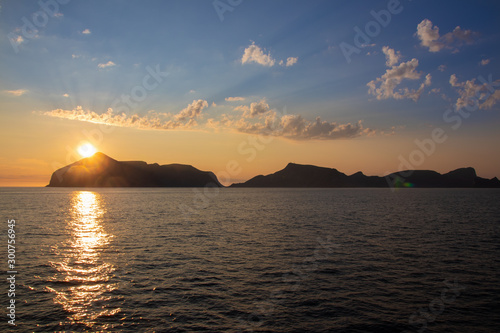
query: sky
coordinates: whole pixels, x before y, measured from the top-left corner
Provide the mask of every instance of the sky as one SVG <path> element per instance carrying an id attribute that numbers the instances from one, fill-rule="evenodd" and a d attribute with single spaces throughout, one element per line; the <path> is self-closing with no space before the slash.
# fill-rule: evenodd
<path id="1" fill-rule="evenodd" d="M 477 1 L 471 2 L 410 0 L 370 1 L 217 0 L 141 1 L 110 0 L 106 1 L 50 0 L 33 1 L 1 0 L 0 8 L 0 186 L 45 186 L 54 170 L 81 159 L 78 148 L 87 143 L 111 157 L 121 161 L 138 160 L 162 164 L 179 163 L 214 172 L 224 184 L 243 181 L 257 175 L 277 172 L 290 162 L 335 168 L 349 175 L 361 171 L 367 175 L 383 175 L 406 169 L 429 169 L 444 173 L 462 167 L 472 167 L 484 178 L 500 177 L 500 159 L 497 146 L 500 138 L 500 1 Z"/>

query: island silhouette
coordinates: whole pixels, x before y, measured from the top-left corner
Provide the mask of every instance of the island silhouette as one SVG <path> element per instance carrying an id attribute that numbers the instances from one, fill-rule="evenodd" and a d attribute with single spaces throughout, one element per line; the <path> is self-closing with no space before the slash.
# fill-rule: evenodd
<path id="1" fill-rule="evenodd" d="M 409 170 L 392 173 L 383 177 L 375 176 L 366 176 L 361 172 L 357 172 L 351 175 L 347 175 L 335 169 L 309 165 L 289 163 L 285 168 L 272 174 L 256 176 L 245 182 L 233 184 L 229 187 L 298 187 L 327 188 L 350 187 L 404 187 L 427 188 L 500 188 L 500 181 L 496 178 L 489 179 L 478 177 L 473 167 L 462 168 L 443 174 L 430 170 Z M 208 186 L 217 187 L 224 187 L 218 180 L 215 174 L 209 171 L 201 171 L 193 166 L 180 164 L 160 165 L 156 163 L 151 164 L 141 161 L 118 161 L 102 153 L 98 152 L 92 156 L 85 158 L 57 170 L 52 175 L 48 187 L 204 187 Z"/>
<path id="2" fill-rule="evenodd" d="M 156 163 L 152 164 L 148 164 L 142 161 L 118 161 L 100 152 L 96 152 L 93 156 L 85 158 L 57 170 L 52 175 L 48 187 L 203 187 L 207 186 L 222 187 L 222 186 L 213 172 L 201 171 L 189 165 L 176 164 L 160 165 Z"/>
<path id="3" fill-rule="evenodd" d="M 430 170 L 409 170 L 392 173 L 383 177 L 375 176 L 366 176 L 360 171 L 349 176 L 335 169 L 302 164 L 289 163 L 285 168 L 275 173 L 267 175 L 259 175 L 243 183 L 232 184 L 231 187 L 316 187 L 320 188 L 324 187 L 328 188 L 333 187 L 424 187 L 428 188 L 439 187 L 449 188 L 500 187 L 500 182 L 496 177 L 492 179 L 487 179 L 478 177 L 474 168 L 462 168 L 443 174 Z"/>

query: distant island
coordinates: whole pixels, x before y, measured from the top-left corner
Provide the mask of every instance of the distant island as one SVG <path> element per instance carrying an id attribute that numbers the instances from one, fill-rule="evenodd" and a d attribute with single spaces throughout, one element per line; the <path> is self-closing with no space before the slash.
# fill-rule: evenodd
<path id="1" fill-rule="evenodd" d="M 201 171 L 189 165 L 175 164 L 164 165 L 150 164 L 140 161 L 128 161 L 122 162 L 111 158 L 103 153 L 97 152 L 92 156 L 81 160 L 57 170 L 52 175 L 48 187 L 203 187 L 207 186 L 222 187 L 217 178 L 212 172 Z"/>
<path id="2" fill-rule="evenodd" d="M 262 175 L 257 176 L 243 183 L 232 184 L 231 187 L 311 187 L 326 188 L 349 187 L 415 187 L 436 188 L 440 187 L 445 188 L 477 188 L 500 187 L 500 182 L 496 177 L 492 179 L 478 178 L 473 168 L 462 168 L 443 174 L 434 171 L 420 170 L 412 170 L 402 171 L 390 174 L 384 177 L 372 176 L 366 176 L 361 171 L 349 176 L 335 169 L 308 165 L 289 163 L 284 169 L 272 174 L 264 176 Z"/>
<path id="3" fill-rule="evenodd" d="M 349 176 L 335 169 L 308 165 L 289 163 L 284 169 L 269 175 L 259 175 L 243 183 L 233 184 L 229 187 L 294 187 L 325 188 L 354 187 L 380 187 L 453 188 L 500 188 L 500 181 L 496 178 L 489 179 L 478 177 L 475 170 L 471 167 L 459 169 L 443 174 L 434 171 L 420 170 L 411 170 L 396 172 L 383 177 L 375 176 L 366 176 L 360 171 Z M 102 153 L 98 152 L 91 157 L 85 158 L 55 171 L 51 177 L 48 187 L 203 187 L 207 186 L 224 187 L 218 180 L 213 172 L 201 171 L 190 165 L 174 164 L 165 165 L 151 164 L 140 161 L 118 161 Z"/>

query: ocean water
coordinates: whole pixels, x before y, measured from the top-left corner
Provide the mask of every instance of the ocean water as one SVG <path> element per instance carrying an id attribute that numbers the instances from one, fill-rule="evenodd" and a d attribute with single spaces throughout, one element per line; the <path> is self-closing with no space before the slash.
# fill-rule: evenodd
<path id="1" fill-rule="evenodd" d="M 5 188 L 0 190 L 0 204 L 3 221 L 0 238 L 5 273 L 7 254 L 7 219 L 16 219 L 16 327 L 7 324 L 8 284 L 3 283 L 0 332 L 389 332 L 499 332 L 500 325 L 500 190 L 496 189 L 269 189 L 93 189 L 45 188 Z"/>

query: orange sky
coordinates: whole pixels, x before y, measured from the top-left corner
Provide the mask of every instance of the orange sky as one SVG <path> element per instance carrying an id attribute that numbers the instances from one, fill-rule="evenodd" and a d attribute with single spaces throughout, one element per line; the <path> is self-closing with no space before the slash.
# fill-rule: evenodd
<path id="1" fill-rule="evenodd" d="M 296 141 L 280 138 L 267 138 L 245 134 L 226 132 L 218 132 L 142 130 L 107 126 L 63 119 L 45 118 L 35 114 L 29 114 L 25 117 L 11 119 L 10 126 L 1 125 L 3 156 L 0 161 L 0 186 L 44 186 L 48 184 L 52 171 L 82 158 L 77 152 L 77 147 L 89 141 L 100 151 L 118 160 L 141 160 L 151 163 L 169 164 L 173 163 L 190 164 L 202 170 L 214 171 L 225 184 L 243 181 L 259 174 L 273 173 L 285 167 L 288 162 L 316 165 L 335 168 L 347 174 L 363 171 L 366 175 L 383 175 L 401 169 L 401 157 L 408 161 L 411 153 L 420 150 L 415 144 L 413 135 L 404 136 L 396 134 L 329 141 L 323 140 Z M 476 143 L 449 132 L 449 139 L 441 144 L 436 144 L 435 152 L 424 159 L 416 169 L 432 169 L 442 173 L 461 167 L 471 166 L 476 168 L 479 176 L 490 178 L 499 175 L 500 160 L 497 155 L 491 157 L 489 147 L 480 144 L 489 137 L 476 136 Z M 466 131 L 477 130 L 472 127 Z"/>

